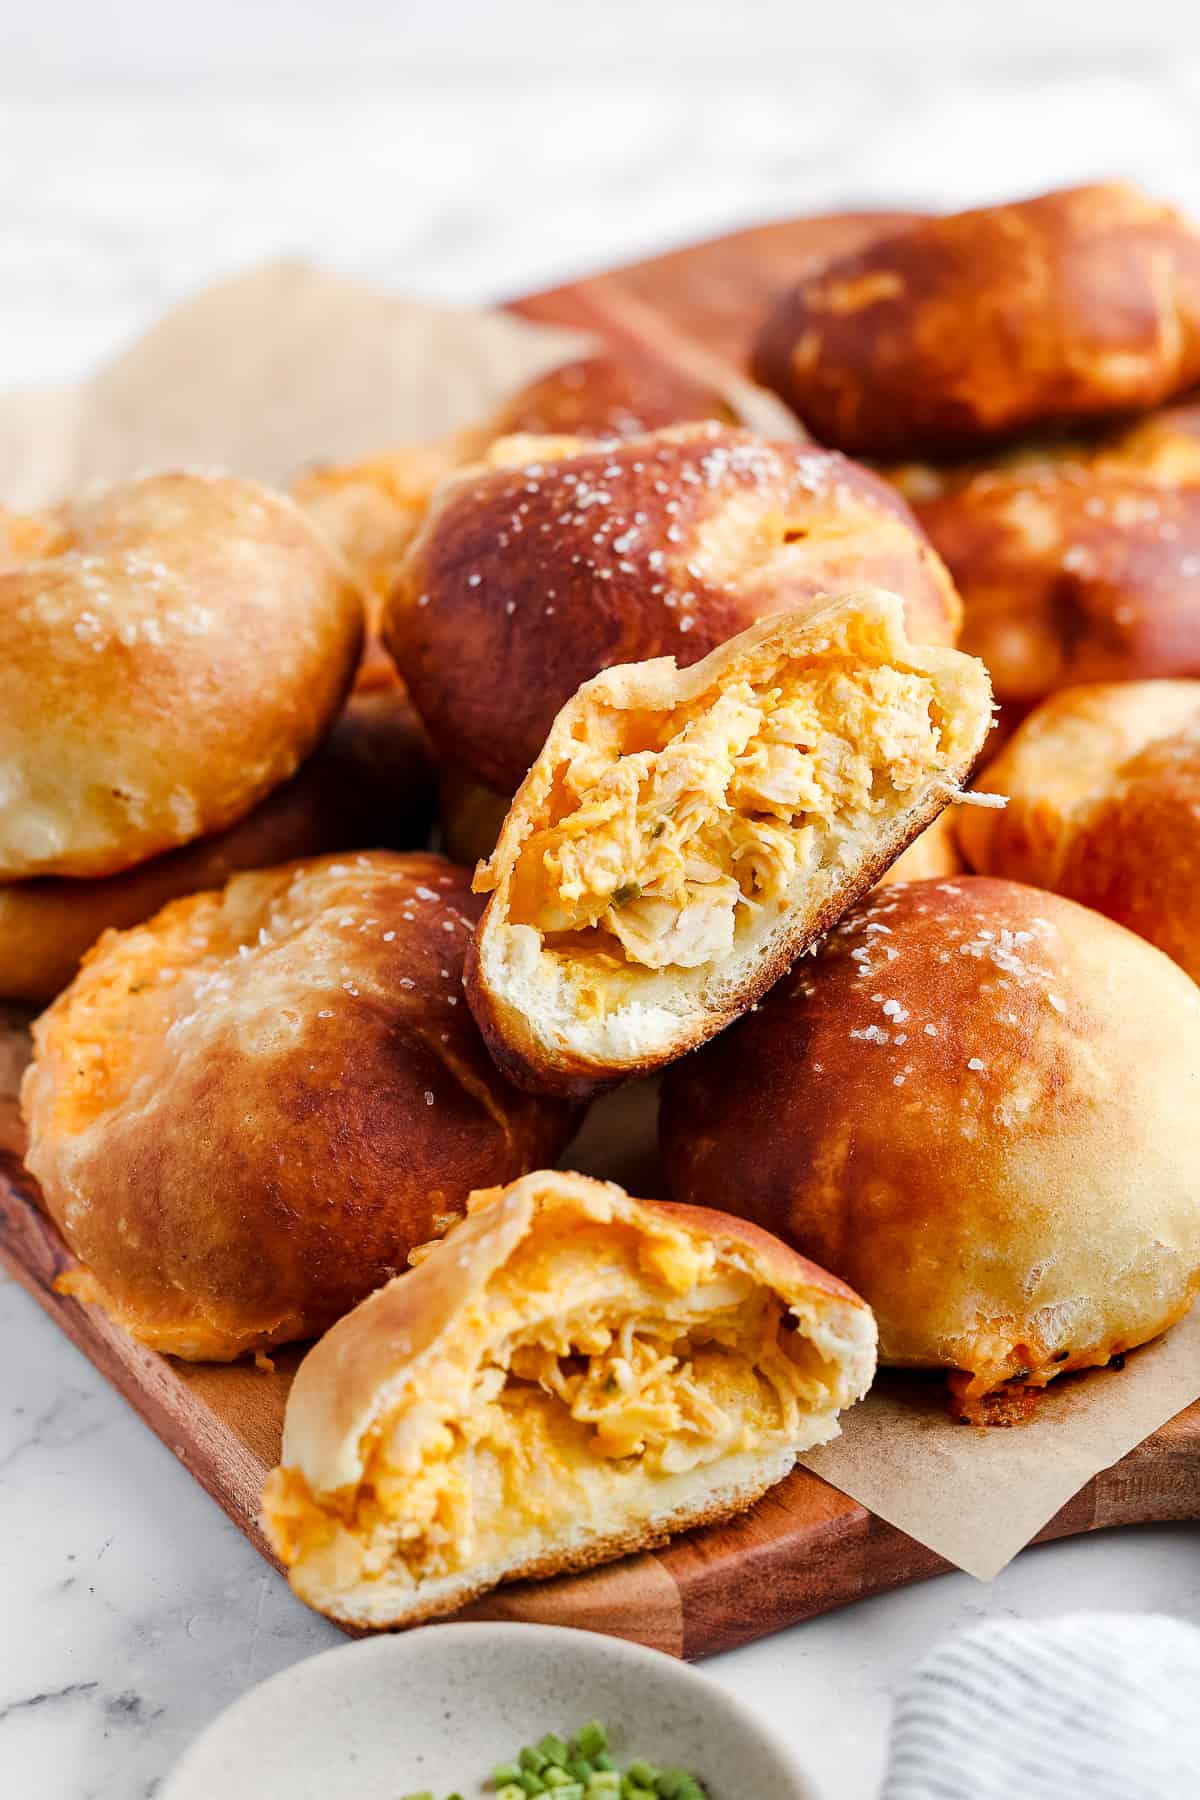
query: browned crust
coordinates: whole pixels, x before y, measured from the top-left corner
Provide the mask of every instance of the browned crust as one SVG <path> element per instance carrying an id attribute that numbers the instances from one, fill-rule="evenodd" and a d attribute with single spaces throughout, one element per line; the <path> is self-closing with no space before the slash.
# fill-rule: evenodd
<path id="1" fill-rule="evenodd" d="M 464 983 L 469 1005 L 495 1063 L 514 1084 L 531 1093 L 585 1099 L 634 1076 L 648 1074 L 669 1064 L 718 1035 L 754 1006 L 852 905 L 877 884 L 895 859 L 942 811 L 947 803 L 945 794 L 935 795 L 884 838 L 859 875 L 826 902 L 814 915 L 800 917 L 773 953 L 756 964 L 738 994 L 736 1004 L 710 1011 L 690 1023 L 682 1019 L 674 1041 L 656 1055 L 622 1061 L 618 1066 L 565 1051 L 552 1052 L 529 1029 L 523 1015 L 492 992 L 481 976 L 479 942 L 486 928 L 491 899 L 467 950 Z M 966 764 L 956 778 L 965 784 L 974 764 Z"/>
<path id="2" fill-rule="evenodd" d="M 809 605 L 819 596 L 875 584 L 903 596 L 909 635 L 916 642 L 953 643 L 961 614 L 952 582 L 900 496 L 887 482 L 832 452 L 796 443 L 773 443 L 720 425 L 692 424 L 600 447 L 564 440 L 515 440 L 496 449 L 511 465 L 467 470 L 440 490 L 403 564 L 384 616 L 384 637 L 441 757 L 486 786 L 511 794 L 536 757 L 556 714 L 584 680 L 610 666 L 668 654 L 687 667 L 761 617 Z"/>
<path id="3" fill-rule="evenodd" d="M 1200 1012 L 1193 987 L 1161 956 L 1092 911 L 1040 890 L 978 876 L 889 888 L 852 912 L 754 1015 L 666 1076 L 659 1138 L 669 1190 L 683 1199 L 734 1206 L 842 1275 L 871 1303 L 879 1324 L 882 1363 L 968 1370 L 973 1398 L 1018 1377 L 1040 1383 L 1156 1336 L 1185 1311 L 1200 1281 L 1200 1223 L 1193 1172 L 1200 1138 Z"/>
<path id="4" fill-rule="evenodd" d="M 46 516 L 54 540 L 28 561 L 0 570 L 0 761 L 9 762 L 11 794 L 0 814 L 0 873 L 12 879 L 41 875 L 106 876 L 236 823 L 292 773 L 328 732 L 352 682 L 364 631 L 361 595 L 346 566 L 295 505 L 255 483 L 223 477 L 168 473 L 126 482 Z"/>
<path id="5" fill-rule="evenodd" d="M 392 669 L 378 633 L 382 606 L 395 583 L 403 556 L 418 530 L 436 487 L 457 470 L 483 456 L 497 438 L 514 434 L 559 435 L 606 439 L 633 436 L 685 421 L 714 420 L 735 426 L 745 423 L 732 396 L 630 343 L 619 350 L 609 348 L 559 365 L 514 392 L 486 420 L 432 442 L 399 445 L 347 464 L 319 465 L 303 470 L 292 483 L 291 495 L 336 544 L 365 587 L 368 604 L 368 642 L 357 686 L 374 686 L 382 669 Z M 30 555 L 39 543 L 34 524 L 0 510 L 0 551 L 25 545 Z"/>
<path id="6" fill-rule="evenodd" d="M 460 994 L 463 950 L 478 909 L 466 873 L 434 855 L 373 852 L 330 857 L 237 877 L 221 892 L 174 901 L 146 925 L 101 939 L 72 984 L 35 1026 L 35 1056 L 21 1091 L 29 1133 L 28 1159 L 49 1211 L 115 1316 L 144 1342 L 194 1358 L 224 1359 L 319 1333 L 404 1266 L 409 1250 L 442 1231 L 473 1189 L 554 1160 L 572 1133 L 572 1109 L 533 1101 L 507 1086 L 489 1059 Z M 194 963 L 217 984 L 194 997 L 188 980 Z"/>
<path id="7" fill-rule="evenodd" d="M 1200 486 L 1164 486 L 1118 469 L 1095 469 L 1068 462 L 1062 465 L 984 472 L 917 508 L 923 524 L 953 573 L 964 600 L 963 646 L 988 663 L 1000 701 L 1028 705 L 1055 690 L 1084 683 L 1200 675 Z"/>
<path id="8" fill-rule="evenodd" d="M 417 847 L 426 839 L 433 808 L 434 772 L 428 742 L 413 709 L 393 677 L 389 689 L 353 693 L 333 733 L 296 774 L 230 830 L 157 857 L 119 875 L 81 879 L 46 877 L 0 884 L 0 997 L 32 1004 L 46 1004 L 69 983 L 86 951 L 106 929 L 126 929 L 144 921 L 171 900 L 220 885 L 236 873 L 338 850 Z"/>
<path id="9" fill-rule="evenodd" d="M 1156 682 L 1069 688 L 1049 698 L 1029 717 L 987 773 L 986 785 L 1009 797 L 1006 809 L 960 820 L 959 837 L 969 863 L 980 872 L 1035 883 L 1096 909 L 1150 941 L 1200 981 L 1200 681 Z"/>
<path id="10" fill-rule="evenodd" d="M 1200 376 L 1200 236 L 1183 216 L 1121 182 L 1048 193 L 1030 200 L 928 219 L 804 279 L 776 303 L 755 342 L 754 373 L 783 396 L 820 438 L 854 453 L 884 456 L 956 454 L 1048 422 L 1064 423 L 1148 408 L 1183 390 Z"/>

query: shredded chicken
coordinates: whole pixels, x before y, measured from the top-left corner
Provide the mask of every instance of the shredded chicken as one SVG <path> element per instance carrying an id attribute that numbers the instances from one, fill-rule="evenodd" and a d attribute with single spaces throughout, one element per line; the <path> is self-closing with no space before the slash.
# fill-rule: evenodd
<path id="1" fill-rule="evenodd" d="M 818 827 L 837 817 L 874 814 L 911 790 L 940 766 L 941 738 L 932 685 L 925 677 L 886 667 L 849 666 L 794 675 L 760 693 L 745 679 L 703 704 L 670 716 L 661 744 L 624 753 L 606 743 L 582 743 L 560 773 L 561 817 L 526 843 L 514 882 L 511 917 L 548 935 L 586 931 L 603 933 L 617 953 L 650 968 L 703 966 L 731 952 L 738 923 L 763 905 L 783 905 L 791 882 L 819 855 Z"/>

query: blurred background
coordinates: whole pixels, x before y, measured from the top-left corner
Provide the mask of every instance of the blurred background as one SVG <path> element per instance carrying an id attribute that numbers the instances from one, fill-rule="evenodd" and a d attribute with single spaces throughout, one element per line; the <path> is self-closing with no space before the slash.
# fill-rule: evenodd
<path id="1" fill-rule="evenodd" d="M 417 295 L 472 301 L 495 298 L 755 220 L 852 205 L 955 206 L 1119 172 L 1200 210 L 1200 9 L 1184 0 L 1109 7 L 1092 0 L 1009 0 L 1003 5 L 937 0 L 900 8 L 879 0 L 820 7 L 789 0 L 506 0 L 209 0 L 185 7 L 170 0 L 0 0 L 0 293 L 0 386 L 55 382 L 83 372 L 185 292 L 266 257 L 291 252 Z"/>

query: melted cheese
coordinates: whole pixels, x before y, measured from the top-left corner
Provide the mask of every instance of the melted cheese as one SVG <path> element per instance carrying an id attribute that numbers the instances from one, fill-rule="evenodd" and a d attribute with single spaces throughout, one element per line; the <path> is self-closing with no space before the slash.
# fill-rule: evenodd
<path id="1" fill-rule="evenodd" d="M 914 672 L 849 665 L 786 675 L 762 691 L 742 679 L 709 700 L 671 714 L 650 745 L 627 749 L 611 731 L 579 745 L 558 776 L 554 821 L 527 840 L 514 876 L 509 918 L 577 957 L 583 932 L 600 954 L 652 968 L 705 966 L 731 953 L 738 928 L 760 907 L 785 908 L 790 885 L 821 856 L 820 828 L 838 818 L 861 820 L 893 807 L 943 764 L 940 723 L 932 682 Z M 632 737 L 646 736 L 645 721 L 637 720 Z"/>
<path id="2" fill-rule="evenodd" d="M 688 1470 L 795 1436 L 804 1412 L 824 1397 L 823 1366 L 811 1343 L 789 1328 L 781 1301 L 743 1271 L 717 1270 L 711 1245 L 674 1231 L 626 1241 L 576 1224 L 569 1233 L 528 1243 L 496 1279 L 481 1310 L 465 1322 L 462 1357 L 422 1371 L 367 1435 L 362 1479 L 351 1491 L 314 1498 L 296 1470 L 277 1471 L 269 1498 L 273 1526 L 287 1563 L 315 1557 L 353 1580 L 400 1576 L 414 1583 L 505 1558 L 520 1536 L 563 1529 L 610 1500 L 613 1483 L 641 1492 Z M 627 1307 L 610 1298 L 616 1276 L 639 1305 Z"/>

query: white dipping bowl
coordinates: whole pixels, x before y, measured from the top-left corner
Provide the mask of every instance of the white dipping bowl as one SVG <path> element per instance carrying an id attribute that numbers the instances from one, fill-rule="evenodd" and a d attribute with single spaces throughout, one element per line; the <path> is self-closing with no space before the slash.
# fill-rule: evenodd
<path id="1" fill-rule="evenodd" d="M 440 1800 L 453 1792 L 477 1800 L 491 1793 L 490 1768 L 551 1731 L 566 1736 L 594 1717 L 609 1727 L 611 1750 L 622 1768 L 635 1757 L 692 1771 L 716 1800 L 817 1800 L 817 1791 L 791 1754 L 745 1707 L 707 1676 L 657 1651 L 590 1632 L 524 1624 L 468 1623 L 430 1626 L 346 1645 L 302 1661 L 261 1684 L 227 1709 L 189 1749 L 161 1791 L 162 1800 L 387 1800 L 428 1789 Z"/>

